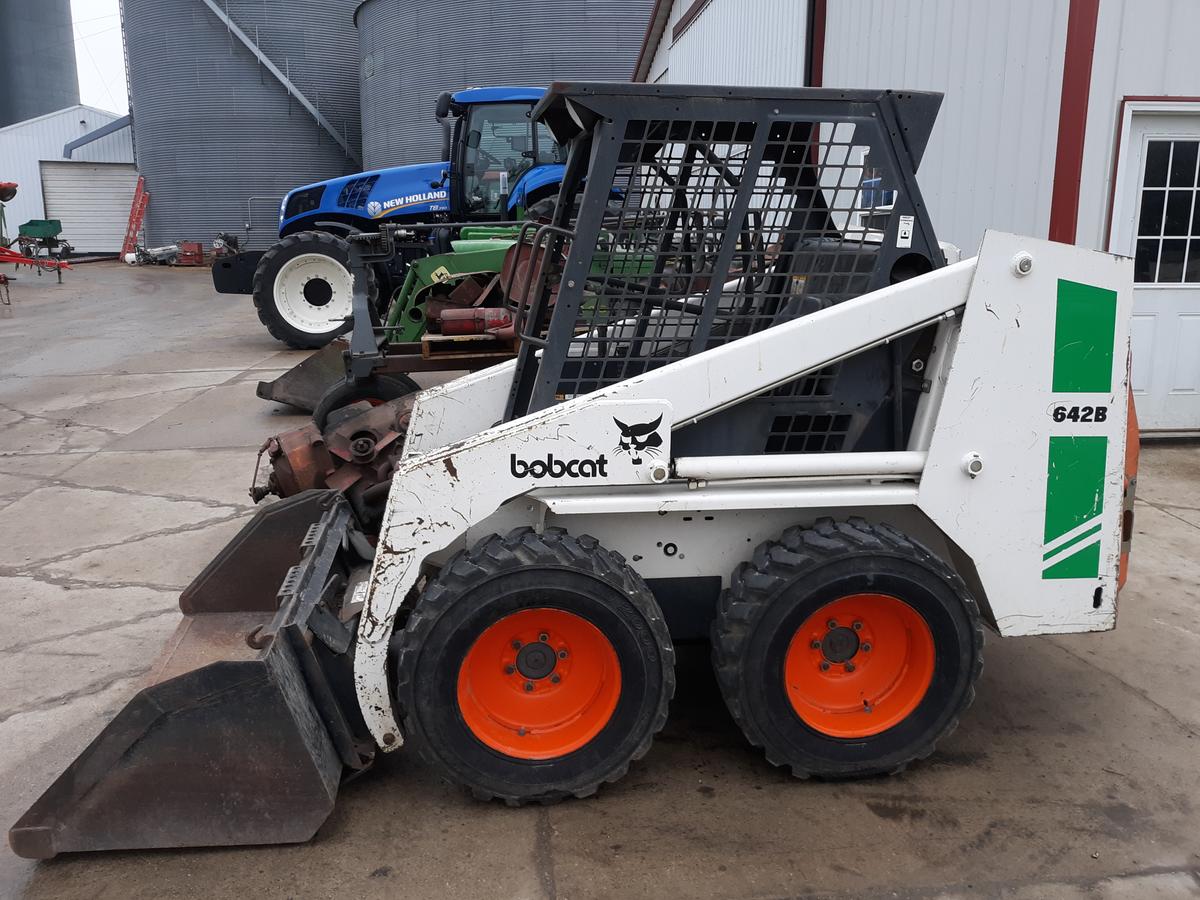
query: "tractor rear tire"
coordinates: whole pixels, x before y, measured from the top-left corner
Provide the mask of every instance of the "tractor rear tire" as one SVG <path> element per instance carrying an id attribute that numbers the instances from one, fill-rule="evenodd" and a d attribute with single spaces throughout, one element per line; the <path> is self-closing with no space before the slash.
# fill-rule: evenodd
<path id="1" fill-rule="evenodd" d="M 366 401 L 374 405 L 379 405 L 421 390 L 420 386 L 409 376 L 402 374 L 378 374 L 362 380 L 348 380 L 340 383 L 331 388 L 323 395 L 314 408 L 312 418 L 318 429 L 324 430 L 332 414 L 337 410 L 357 402 Z"/>
<path id="2" fill-rule="evenodd" d="M 342 238 L 325 232 L 306 231 L 286 236 L 266 251 L 260 260 L 253 276 L 253 299 L 259 318 L 273 337 L 294 349 L 318 349 L 350 329 L 349 318 L 352 314 L 351 277 L 349 270 L 349 243 Z M 368 267 L 368 296 L 373 310 L 379 294 L 377 275 L 373 267 Z"/>
<path id="3" fill-rule="evenodd" d="M 938 741 L 950 733 L 971 701 L 982 664 L 983 635 L 978 608 L 960 577 L 925 547 L 889 526 L 854 518 L 842 523 L 825 518 L 811 528 L 791 527 L 776 541 L 765 542 L 734 572 L 712 628 L 713 665 L 729 710 L 751 744 L 763 748 L 770 764 L 789 767 L 796 777 L 848 778 L 899 772 L 910 762 L 929 756 Z"/>
<path id="4" fill-rule="evenodd" d="M 406 735 L 424 759 L 449 780 L 468 787 L 479 800 L 501 799 L 510 805 L 588 796 L 626 773 L 631 761 L 643 756 L 666 721 L 668 705 L 674 691 L 674 652 L 662 614 L 649 588 L 619 554 L 605 549 L 593 538 L 549 527 L 541 535 L 526 527 L 487 537 L 452 558 L 422 592 L 396 641 L 397 695 Z"/>

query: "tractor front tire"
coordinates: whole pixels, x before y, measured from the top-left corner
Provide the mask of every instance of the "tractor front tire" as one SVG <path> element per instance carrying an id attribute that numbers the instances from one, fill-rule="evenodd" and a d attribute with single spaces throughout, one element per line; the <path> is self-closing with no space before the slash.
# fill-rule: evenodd
<path id="1" fill-rule="evenodd" d="M 713 662 L 726 705 L 751 744 L 763 748 L 770 764 L 789 767 L 796 777 L 848 778 L 900 772 L 909 762 L 929 756 L 938 741 L 950 733 L 974 697 L 974 684 L 981 671 L 983 635 L 978 608 L 960 577 L 925 547 L 889 526 L 853 518 L 843 523 L 821 518 L 812 528 L 794 527 L 756 549 L 752 559 L 736 568 L 712 628 Z"/>
<path id="2" fill-rule="evenodd" d="M 396 641 L 397 694 L 406 736 L 425 759 L 447 779 L 468 787 L 479 800 L 501 799 L 510 805 L 588 796 L 626 773 L 631 761 L 642 757 L 665 722 L 674 687 L 674 652 L 662 614 L 649 588 L 618 553 L 604 549 L 595 539 L 548 527 L 541 535 L 526 527 L 487 537 L 452 558 L 422 592 Z"/>
<path id="3" fill-rule="evenodd" d="M 274 337 L 294 349 L 318 349 L 348 330 L 352 309 L 352 278 L 349 269 L 349 243 L 342 238 L 325 232 L 305 231 L 287 236 L 267 250 L 260 260 L 253 276 L 253 300 L 260 320 Z M 368 267 L 368 296 L 373 309 L 378 297 L 378 281 L 374 268 Z"/>

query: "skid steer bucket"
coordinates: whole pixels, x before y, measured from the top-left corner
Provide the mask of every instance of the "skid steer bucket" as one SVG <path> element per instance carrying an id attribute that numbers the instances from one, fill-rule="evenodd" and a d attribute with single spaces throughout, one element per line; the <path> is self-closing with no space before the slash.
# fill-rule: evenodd
<path id="1" fill-rule="evenodd" d="M 369 763 L 372 747 L 359 737 L 364 731 L 354 706 L 338 702 L 349 688 L 348 648 L 353 633 L 335 607 L 355 558 L 349 551 L 353 518 L 347 503 L 333 491 L 309 491 L 262 509 L 180 596 L 183 619 L 151 671 L 143 688 L 8 832 L 10 844 L 17 855 L 43 859 L 68 851 L 298 842 L 311 838 L 332 809 L 344 768 L 361 769 Z"/>
<path id="2" fill-rule="evenodd" d="M 344 340 L 336 339 L 272 381 L 259 381 L 256 390 L 257 397 L 286 404 L 305 412 L 313 412 L 321 399 L 329 390 L 345 381 L 347 375 L 345 357 L 349 345 Z"/>

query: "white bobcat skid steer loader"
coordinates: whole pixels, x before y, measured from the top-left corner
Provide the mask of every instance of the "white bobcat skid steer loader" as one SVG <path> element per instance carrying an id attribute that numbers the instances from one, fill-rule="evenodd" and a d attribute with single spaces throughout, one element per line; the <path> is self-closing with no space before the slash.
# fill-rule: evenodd
<path id="1" fill-rule="evenodd" d="M 895 771 L 930 753 L 971 702 L 986 626 L 1005 636 L 1113 628 L 1129 509 L 1127 348 L 1132 279 L 1128 260 L 1043 241 L 989 232 L 977 258 L 945 267 L 914 178 L 940 98 L 920 93 L 556 84 L 534 112 L 571 151 L 553 223 L 536 229 L 518 359 L 420 394 L 380 524 L 365 525 L 336 492 L 309 492 L 267 507 L 183 594 L 184 621 L 147 686 L 9 831 L 14 850 L 35 858 L 73 850 L 303 841 L 313 835 L 332 807 L 341 777 L 408 743 L 476 796 L 517 803 L 586 795 L 623 774 L 665 722 L 674 685 L 673 640 L 709 635 L 723 697 L 749 741 L 795 774 L 840 777 Z"/>

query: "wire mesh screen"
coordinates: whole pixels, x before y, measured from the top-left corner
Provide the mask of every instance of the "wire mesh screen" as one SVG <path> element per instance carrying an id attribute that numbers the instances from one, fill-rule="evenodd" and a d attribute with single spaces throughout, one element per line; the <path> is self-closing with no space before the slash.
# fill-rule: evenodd
<path id="1" fill-rule="evenodd" d="M 627 121 L 610 185 L 612 189 L 560 375 L 557 394 L 561 397 L 582 394 L 871 290 L 881 240 L 900 191 L 873 162 L 871 142 L 858 134 L 855 122 L 811 121 L 757 122 L 633 119 Z M 811 397 L 831 390 L 837 370 L 782 391 Z"/>

